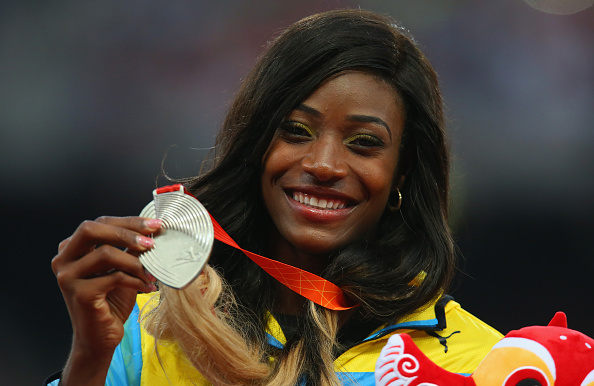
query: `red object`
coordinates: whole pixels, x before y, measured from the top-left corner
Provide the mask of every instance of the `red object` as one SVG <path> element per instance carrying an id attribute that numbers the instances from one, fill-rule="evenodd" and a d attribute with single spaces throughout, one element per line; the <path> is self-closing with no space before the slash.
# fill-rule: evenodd
<path id="1" fill-rule="evenodd" d="M 496 344 L 470 377 L 452 373 L 436 365 L 420 351 L 411 338 L 405 334 L 392 336 L 383 350 L 376 364 L 375 377 L 377 386 L 397 385 L 416 386 L 428 385 L 435 386 L 515 386 L 519 385 L 562 386 L 594 386 L 594 339 L 574 330 L 568 329 L 565 313 L 558 312 L 547 326 L 533 326 L 512 331 Z"/>
<path id="2" fill-rule="evenodd" d="M 209 214 L 213 224 L 214 230 L 214 238 L 241 251 L 270 275 L 287 287 L 315 303 L 332 310 L 345 310 L 358 306 L 351 304 L 339 287 L 327 280 L 312 273 L 284 263 L 264 257 L 255 253 L 245 250 L 238 245 L 223 229 L 213 217 Z M 157 194 L 181 191 L 193 197 L 181 184 L 175 184 L 156 189 Z"/>
<path id="3" fill-rule="evenodd" d="M 215 239 L 240 250 L 269 274 L 284 285 L 310 300 L 326 308 L 334 310 L 345 310 L 353 307 L 345 296 L 342 290 L 337 286 L 329 281 L 309 272 L 281 262 L 267 258 L 249 251 L 242 249 L 222 228 L 211 215 L 214 228 Z"/>

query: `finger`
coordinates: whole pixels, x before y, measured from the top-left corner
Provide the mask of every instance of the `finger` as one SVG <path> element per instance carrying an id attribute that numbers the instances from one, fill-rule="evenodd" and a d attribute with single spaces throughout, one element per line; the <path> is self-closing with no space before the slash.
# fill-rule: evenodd
<path id="1" fill-rule="evenodd" d="M 135 277 L 128 275 L 121 271 L 116 271 L 110 274 L 90 279 L 85 279 L 83 283 L 79 282 L 70 293 L 70 297 L 76 304 L 94 307 L 93 304 L 98 298 L 104 298 L 109 292 L 119 288 L 124 289 L 130 289 L 136 292 L 152 292 L 157 289 L 153 283 L 147 284 Z"/>
<path id="2" fill-rule="evenodd" d="M 52 259 L 51 264 L 52 269 L 56 277 L 64 265 L 63 264 L 68 262 L 67 256 L 63 253 L 66 248 L 71 240 L 71 236 L 59 243 L 58 250 L 58 254 Z M 90 246 L 85 252 L 79 254 L 82 255 L 89 253 L 94 250 L 94 246 Z"/>
<path id="3" fill-rule="evenodd" d="M 127 288 L 132 289 L 138 292 L 152 292 L 156 290 L 154 283 L 146 283 L 137 277 L 134 277 L 121 271 L 116 271 L 107 275 L 91 279 L 92 283 L 96 288 L 100 288 L 102 292 L 106 293 L 117 288 Z"/>
<path id="4" fill-rule="evenodd" d="M 68 238 L 64 240 L 61 242 L 60 243 L 58 247 L 58 254 L 64 250 L 70 241 L 71 237 L 68 237 Z M 84 254 L 88 253 L 95 249 L 95 246 L 90 246 L 87 251 L 82 254 Z"/>
<path id="5" fill-rule="evenodd" d="M 61 252 L 66 246 L 69 242 L 70 241 L 70 237 L 67 238 L 63 240 L 63 241 L 59 243 L 58 248 L 58 252 Z"/>
<path id="6" fill-rule="evenodd" d="M 60 253 L 68 261 L 75 260 L 88 253 L 89 249 L 101 244 L 107 244 L 142 252 L 153 247 L 154 241 L 150 238 L 137 231 L 141 230 L 146 233 L 150 232 L 145 220 L 141 218 L 113 219 L 101 218 L 95 221 L 86 221 L 81 224 L 67 242 Z"/>
<path id="7" fill-rule="evenodd" d="M 135 216 L 125 217 L 113 217 L 103 216 L 96 219 L 95 221 L 98 222 L 129 229 L 134 230 L 142 234 L 149 234 L 154 232 L 160 228 L 162 224 L 162 220 L 149 218 Z"/>
<path id="8" fill-rule="evenodd" d="M 151 276 L 148 275 L 138 258 L 110 245 L 103 245 L 82 258 L 75 261 L 68 266 L 64 273 L 65 277 L 58 280 L 61 286 L 65 288 L 71 283 L 78 279 L 88 279 L 100 276 L 104 276 L 116 271 L 121 271 L 131 276 L 136 277 L 146 283 L 153 281 Z"/>
<path id="9" fill-rule="evenodd" d="M 102 275 L 115 270 L 124 272 L 130 275 L 137 277 L 146 282 L 151 281 L 139 259 L 135 256 L 109 245 L 103 245 L 84 258 L 76 262 L 80 277 L 90 277 Z"/>

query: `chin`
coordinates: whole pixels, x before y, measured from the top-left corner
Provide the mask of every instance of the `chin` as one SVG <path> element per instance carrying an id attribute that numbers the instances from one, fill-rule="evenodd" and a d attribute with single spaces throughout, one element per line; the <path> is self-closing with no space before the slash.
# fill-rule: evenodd
<path id="1" fill-rule="evenodd" d="M 334 235 L 319 235 L 313 236 L 301 235 L 301 237 L 297 237 L 290 241 L 295 250 L 312 255 L 329 255 L 343 248 L 352 243 L 358 240 L 351 240 L 347 242 Z M 345 236 L 343 234 L 339 236 Z"/>

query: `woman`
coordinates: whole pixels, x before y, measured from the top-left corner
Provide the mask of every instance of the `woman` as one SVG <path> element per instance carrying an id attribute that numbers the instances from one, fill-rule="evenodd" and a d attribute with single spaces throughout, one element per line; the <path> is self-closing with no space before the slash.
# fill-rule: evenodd
<path id="1" fill-rule="evenodd" d="M 408 332 L 429 357 L 452 372 L 471 373 L 501 335 L 463 310 L 445 294 L 454 272 L 454 248 L 447 220 L 448 186 L 448 153 L 445 141 L 442 103 L 435 72 L 411 39 L 388 18 L 360 10 L 341 10 L 315 15 L 293 24 L 271 44 L 242 85 L 220 132 L 209 170 L 184 183 L 242 248 L 320 275 L 340 287 L 357 307 L 343 311 L 330 310 L 312 302 L 281 285 L 239 251 L 216 242 L 207 268 L 195 283 L 180 292 L 161 285 L 159 299 L 135 293 L 155 291 L 152 280 L 134 255 L 153 246 L 149 236 L 161 226 L 158 220 L 135 218 L 102 218 L 84 223 L 61 246 L 52 263 L 72 319 L 74 334 L 72 352 L 62 375 L 62 384 L 115 384 L 243 384 L 292 385 L 300 382 L 315 385 L 372 384 L 375 360 L 391 332 Z M 129 248 L 129 254 L 113 246 Z"/>

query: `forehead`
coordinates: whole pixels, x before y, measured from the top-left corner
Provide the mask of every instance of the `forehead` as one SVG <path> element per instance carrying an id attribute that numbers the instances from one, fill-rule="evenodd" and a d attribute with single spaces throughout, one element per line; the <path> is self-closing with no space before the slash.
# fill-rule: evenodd
<path id="1" fill-rule="evenodd" d="M 398 92 L 389 84 L 378 76 L 359 71 L 345 71 L 329 78 L 318 86 L 311 95 L 304 100 L 301 105 L 315 110 L 322 114 L 352 114 L 376 117 L 386 122 L 390 122 L 389 126 L 395 131 L 400 131 L 404 123 L 405 114 L 402 100 Z"/>
<path id="2" fill-rule="evenodd" d="M 368 72 L 352 70 L 348 70 L 333 75 L 326 79 L 319 85 L 315 89 L 306 100 L 318 99 L 319 97 L 331 95 L 337 97 L 352 96 L 348 94 L 356 92 L 362 102 L 371 99 L 376 102 L 383 101 L 382 105 L 392 104 L 402 106 L 402 99 L 398 91 L 391 85 L 379 76 Z"/>

